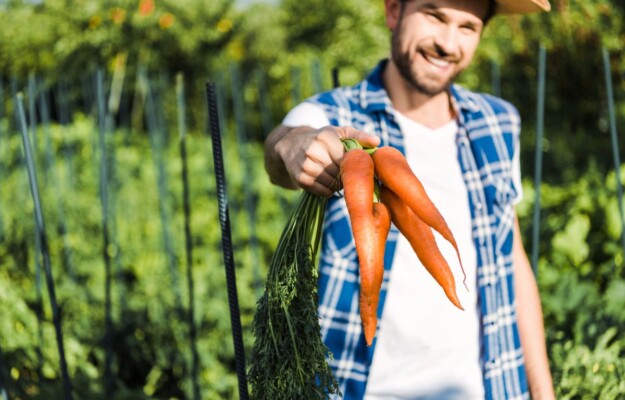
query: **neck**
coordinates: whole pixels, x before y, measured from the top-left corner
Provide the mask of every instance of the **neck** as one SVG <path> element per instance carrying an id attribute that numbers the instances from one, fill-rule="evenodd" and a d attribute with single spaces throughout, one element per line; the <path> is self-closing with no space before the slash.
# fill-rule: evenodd
<path id="1" fill-rule="evenodd" d="M 434 129 L 439 127 L 450 121 L 454 116 L 452 109 L 448 91 L 444 91 L 433 96 L 428 95 L 416 90 L 399 72 L 394 62 L 389 60 L 383 73 L 384 86 L 395 109 L 413 120 L 421 124 Z"/>

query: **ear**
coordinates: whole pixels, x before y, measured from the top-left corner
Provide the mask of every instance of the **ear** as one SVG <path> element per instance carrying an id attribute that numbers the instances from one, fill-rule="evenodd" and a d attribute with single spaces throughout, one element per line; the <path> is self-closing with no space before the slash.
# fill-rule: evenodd
<path id="1" fill-rule="evenodd" d="M 391 30 L 395 29 L 399 20 L 400 12 L 401 7 L 400 0 L 385 0 L 386 26 Z"/>

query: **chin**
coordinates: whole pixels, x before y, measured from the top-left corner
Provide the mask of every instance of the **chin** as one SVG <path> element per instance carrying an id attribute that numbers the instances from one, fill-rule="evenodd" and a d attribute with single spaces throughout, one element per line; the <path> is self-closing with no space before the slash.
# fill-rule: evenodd
<path id="1" fill-rule="evenodd" d="M 413 77 L 409 82 L 412 87 L 418 91 L 429 96 L 434 96 L 446 91 L 451 84 L 453 80 L 451 79 L 446 80 L 442 81 L 433 81 L 429 79 L 421 79 Z"/>

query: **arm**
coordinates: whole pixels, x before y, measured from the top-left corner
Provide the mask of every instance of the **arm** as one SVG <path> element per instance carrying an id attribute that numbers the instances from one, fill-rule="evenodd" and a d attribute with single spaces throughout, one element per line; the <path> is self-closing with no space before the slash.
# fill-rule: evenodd
<path id="1" fill-rule="evenodd" d="M 266 139 L 264 148 L 265 154 L 265 168 L 272 183 L 290 189 L 302 188 L 318 195 L 329 197 L 337 188 L 338 176 L 340 170 L 339 166 L 345 150 L 340 139 L 349 138 L 357 139 L 363 146 L 377 146 L 380 142 L 380 138 L 349 127 L 340 127 L 328 126 L 318 129 L 307 127 L 291 127 L 280 125 L 274 129 Z"/>
<path id="2" fill-rule="evenodd" d="M 518 324 L 521 343 L 522 344 L 531 396 L 535 400 L 550 399 L 555 399 L 554 389 L 547 356 L 542 312 L 538 289 L 529 260 L 523 246 L 519 224 L 516 217 L 515 226 L 513 252 L 515 275 L 515 291 L 517 299 Z"/>

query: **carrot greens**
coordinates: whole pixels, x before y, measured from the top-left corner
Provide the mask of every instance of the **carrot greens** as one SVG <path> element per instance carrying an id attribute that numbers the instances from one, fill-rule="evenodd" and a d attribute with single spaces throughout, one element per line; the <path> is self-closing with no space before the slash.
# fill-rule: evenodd
<path id="1" fill-rule="evenodd" d="M 316 264 L 323 224 L 323 218 L 327 199 L 304 191 L 300 198 L 283 231 L 270 265 L 264 293 L 258 302 L 257 309 L 253 322 L 255 340 L 250 357 L 249 379 L 254 397 L 258 399 L 326 399 L 331 394 L 338 393 L 338 384 L 332 375 L 325 358 L 331 355 L 321 338 L 318 311 L 317 269 Z"/>

